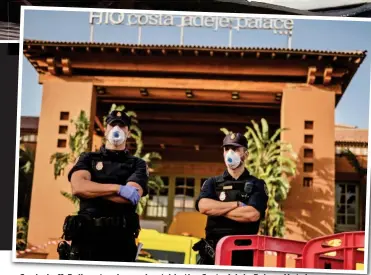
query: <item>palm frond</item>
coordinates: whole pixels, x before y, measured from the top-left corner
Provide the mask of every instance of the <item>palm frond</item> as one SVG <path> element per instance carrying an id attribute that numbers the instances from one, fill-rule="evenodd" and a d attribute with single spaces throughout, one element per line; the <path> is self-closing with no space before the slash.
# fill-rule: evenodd
<path id="1" fill-rule="evenodd" d="M 231 132 L 226 128 L 220 128 L 220 131 L 224 133 L 226 135 L 227 135 Z"/>

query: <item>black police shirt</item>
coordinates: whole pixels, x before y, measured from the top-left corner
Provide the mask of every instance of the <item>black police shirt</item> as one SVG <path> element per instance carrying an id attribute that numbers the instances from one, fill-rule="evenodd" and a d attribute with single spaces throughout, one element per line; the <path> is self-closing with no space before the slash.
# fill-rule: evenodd
<path id="1" fill-rule="evenodd" d="M 98 152 L 82 153 L 68 175 L 68 179 L 70 182 L 73 173 L 80 170 L 85 170 L 91 173 L 91 181 L 103 184 L 115 184 L 126 185 L 126 183 L 131 181 L 140 185 L 143 190 L 143 196 L 148 195 L 148 189 L 147 185 L 148 181 L 148 174 L 147 165 L 145 161 L 137 157 L 131 155 L 128 150 L 118 151 L 111 151 L 102 146 Z M 80 214 L 85 212 L 99 216 L 133 214 L 135 213 L 136 206 L 125 203 L 118 203 L 110 201 L 101 197 L 87 199 L 85 198 L 80 198 Z"/>
<path id="2" fill-rule="evenodd" d="M 217 236 L 243 234 L 246 235 L 252 234 L 251 235 L 257 234 L 259 230 L 260 222 L 265 216 L 265 212 L 267 208 L 268 195 L 264 181 L 250 175 L 246 168 L 242 175 L 236 180 L 229 174 L 227 170 L 222 175 L 225 181 L 231 181 L 252 180 L 255 182 L 253 192 L 250 196 L 248 202 L 244 202 L 246 205 L 254 207 L 260 214 L 260 219 L 255 222 L 245 222 L 247 223 L 238 222 L 223 216 L 207 216 L 206 235 L 213 235 Z M 203 183 L 200 194 L 195 203 L 196 210 L 199 211 L 198 203 L 203 198 L 207 198 L 219 201 L 221 201 L 216 192 L 216 182 L 214 177 L 208 179 Z"/>

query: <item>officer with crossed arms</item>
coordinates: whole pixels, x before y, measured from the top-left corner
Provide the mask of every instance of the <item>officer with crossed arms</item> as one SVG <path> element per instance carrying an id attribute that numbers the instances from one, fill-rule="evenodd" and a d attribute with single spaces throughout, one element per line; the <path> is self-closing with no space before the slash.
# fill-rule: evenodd
<path id="1" fill-rule="evenodd" d="M 131 119 L 124 112 L 112 111 L 106 119 L 107 126 L 105 130 L 106 143 L 96 152 L 82 153 L 69 173 L 68 178 L 71 183 L 72 193 L 80 199 L 80 209 L 77 215 L 73 215 L 66 217 L 63 227 L 64 240 L 72 242 L 70 247 L 67 242 L 60 243 L 58 250 L 61 259 L 80 260 L 109 261 L 134 262 L 137 254 L 137 248 L 135 240 L 139 233 L 140 228 L 138 215 L 136 213 L 136 208 L 141 196 L 145 196 L 148 192 L 147 185 L 149 175 L 147 164 L 141 159 L 131 155 L 126 147 L 126 141 L 130 134 Z"/>
<path id="2" fill-rule="evenodd" d="M 267 188 L 265 182 L 249 174 L 248 170 L 245 168 L 244 163 L 247 158 L 248 154 L 247 148 L 248 144 L 246 137 L 240 133 L 226 135 L 223 141 L 223 156 L 227 168 L 222 175 L 209 178 L 203 183 L 199 197 L 196 201 L 195 206 L 197 211 L 208 216 L 205 231 L 206 238 L 202 240 L 193 247 L 194 251 L 199 251 L 200 259 L 198 264 L 211 265 L 215 264 L 215 249 L 218 242 L 221 238 L 231 235 L 253 235 L 258 234 L 261 219 L 265 219 L 265 212 L 267 208 L 268 194 Z M 246 251 L 234 251 L 232 255 L 232 265 L 237 266 L 253 266 L 253 256 L 252 251 L 244 250 Z"/>

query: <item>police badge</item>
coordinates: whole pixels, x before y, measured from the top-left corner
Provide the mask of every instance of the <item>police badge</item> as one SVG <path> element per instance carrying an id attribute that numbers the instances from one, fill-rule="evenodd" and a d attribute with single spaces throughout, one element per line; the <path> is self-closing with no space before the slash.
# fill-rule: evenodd
<path id="1" fill-rule="evenodd" d="M 96 165 L 96 169 L 99 171 L 103 169 L 103 162 L 98 162 Z"/>
<path id="2" fill-rule="evenodd" d="M 220 193 L 219 199 L 222 201 L 224 201 L 226 199 L 226 195 L 224 191 Z"/>

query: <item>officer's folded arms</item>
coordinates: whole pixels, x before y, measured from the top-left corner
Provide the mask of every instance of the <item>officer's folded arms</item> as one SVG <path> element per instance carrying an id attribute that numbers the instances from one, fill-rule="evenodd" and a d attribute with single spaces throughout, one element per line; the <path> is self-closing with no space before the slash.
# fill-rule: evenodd
<path id="1" fill-rule="evenodd" d="M 73 173 L 71 180 L 72 194 L 80 198 L 85 198 L 87 199 L 99 197 L 118 203 L 131 203 L 136 205 L 143 193 L 142 187 L 138 184 L 132 181 L 128 182 L 126 185 L 112 184 L 99 184 L 91 181 L 91 175 L 89 171 L 84 170 L 80 170 Z"/>
<path id="2" fill-rule="evenodd" d="M 203 198 L 199 201 L 198 206 L 201 214 L 204 214 L 210 216 L 224 216 L 230 219 L 240 222 L 257 222 L 260 218 L 260 212 L 253 207 L 237 201 L 226 202 L 222 202 L 207 198 Z"/>

